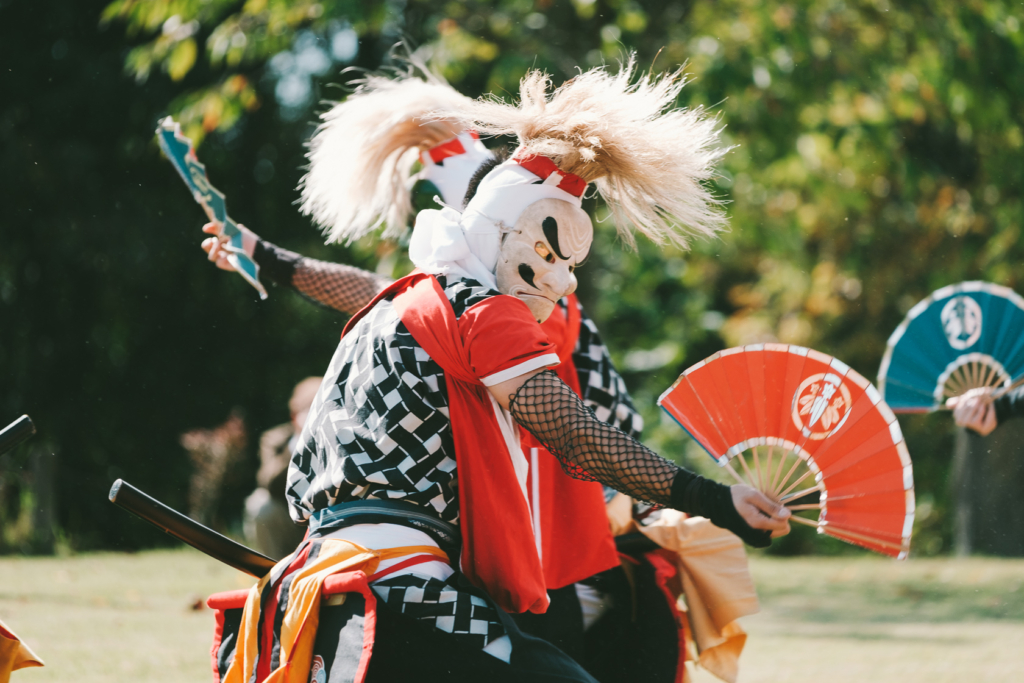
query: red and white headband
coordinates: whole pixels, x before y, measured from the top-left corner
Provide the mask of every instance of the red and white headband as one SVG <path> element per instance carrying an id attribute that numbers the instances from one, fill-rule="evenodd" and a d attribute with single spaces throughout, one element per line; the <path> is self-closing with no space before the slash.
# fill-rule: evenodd
<path id="1" fill-rule="evenodd" d="M 473 175 L 481 165 L 492 158 L 493 154 L 480 142 L 478 134 L 472 130 L 466 130 L 455 137 L 419 154 L 423 169 L 416 177 L 432 182 L 437 187 L 445 204 L 457 209 L 462 210 L 466 190 Z"/>

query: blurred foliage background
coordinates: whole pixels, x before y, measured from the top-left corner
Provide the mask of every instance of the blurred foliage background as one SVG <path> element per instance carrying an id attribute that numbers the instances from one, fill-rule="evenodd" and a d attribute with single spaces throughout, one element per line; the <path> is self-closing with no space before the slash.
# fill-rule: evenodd
<path id="1" fill-rule="evenodd" d="M 191 467 L 178 435 L 222 423 L 236 407 L 252 434 L 287 419 L 286 400 L 295 381 L 324 370 L 345 320 L 278 289 L 262 304 L 247 284 L 208 265 L 198 248 L 202 215 L 154 144 L 156 120 L 172 113 L 196 142 L 214 184 L 226 193 L 231 214 L 264 237 L 304 254 L 402 274 L 403 261 L 390 245 L 327 246 L 294 207 L 305 147 L 318 113 L 346 94 L 345 82 L 387 64 L 394 44 L 407 39 L 461 92 L 511 97 L 527 68 L 542 68 L 560 82 L 591 66 L 615 63 L 630 51 L 656 73 L 687 63 L 692 80 L 679 104 L 706 107 L 721 119 L 731 151 L 721 169 L 716 191 L 729 201 L 732 231 L 682 254 L 641 242 L 638 252 L 623 251 L 609 223 L 599 224 L 594 257 L 581 272 L 581 297 L 598 323 L 647 419 L 646 442 L 692 466 L 707 468 L 709 460 L 655 409 L 654 400 L 683 368 L 723 347 L 772 340 L 807 345 L 838 357 L 874 379 L 888 336 L 912 305 L 942 284 L 981 278 L 1022 291 L 1021 201 L 1024 101 L 1024 33 L 1020 3 L 974 0 L 896 3 L 889 0 L 693 1 L 567 0 L 438 1 L 434 0 L 49 0 L 0 0 L 0 372 L 0 424 L 28 411 L 40 426 L 40 436 L 7 458 L 3 477 L 30 481 L 30 450 L 57 453 L 57 533 L 71 548 L 136 547 L 160 542 L 160 536 L 104 501 L 108 485 L 120 476 L 184 510 Z M 950 467 L 954 428 L 947 414 L 900 418 L 914 460 L 918 507 L 915 554 L 939 554 L 951 549 Z M 242 497 L 252 487 L 253 455 L 227 481 L 219 525 L 237 524 Z M 774 552 L 835 552 L 840 546 L 794 532 Z M 10 523 L 32 507 L 30 492 L 0 511 Z M 0 547 L 31 550 L 31 538 L 4 533 Z"/>

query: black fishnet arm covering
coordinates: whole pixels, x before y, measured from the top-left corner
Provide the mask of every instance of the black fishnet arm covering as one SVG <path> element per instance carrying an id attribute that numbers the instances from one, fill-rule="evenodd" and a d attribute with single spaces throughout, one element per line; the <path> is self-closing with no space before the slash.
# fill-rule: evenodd
<path id="1" fill-rule="evenodd" d="M 257 242 L 254 258 L 268 278 L 279 285 L 294 289 L 307 298 L 317 303 L 350 315 L 355 314 L 391 283 L 391 279 L 351 266 L 311 259 L 281 248 L 262 239 Z"/>
<path id="2" fill-rule="evenodd" d="M 658 455 L 618 429 L 600 421 L 568 385 L 549 370 L 530 377 L 510 399 L 510 411 L 514 419 L 541 442 L 559 460 L 567 474 L 575 478 L 600 482 L 636 499 L 677 509 L 692 515 L 705 516 L 718 526 L 732 531 L 749 544 L 762 547 L 770 544 L 770 532 L 750 528 L 735 509 L 730 488 L 677 466 Z"/>
<path id="3" fill-rule="evenodd" d="M 302 294 L 326 306 L 351 315 L 359 311 L 379 293 L 391 284 L 391 279 L 348 265 L 326 262 L 303 257 L 298 264 L 293 277 L 292 284 Z"/>
<path id="4" fill-rule="evenodd" d="M 601 482 L 636 499 L 670 507 L 673 482 L 682 469 L 650 450 L 620 430 L 599 420 L 568 385 L 551 372 L 542 372 L 527 380 L 510 400 L 510 412 L 515 420 L 535 436 L 558 458 L 564 470 L 574 478 Z"/>

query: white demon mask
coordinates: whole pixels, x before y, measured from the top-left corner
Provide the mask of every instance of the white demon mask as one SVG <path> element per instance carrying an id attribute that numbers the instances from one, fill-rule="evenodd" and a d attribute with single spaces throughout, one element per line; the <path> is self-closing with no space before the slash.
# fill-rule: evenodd
<path id="1" fill-rule="evenodd" d="M 577 282 L 573 271 L 589 254 L 594 231 L 589 216 L 581 209 L 581 198 L 588 184 L 581 177 L 561 172 L 550 158 L 532 155 L 512 159 L 501 164 L 483 178 L 473 198 L 461 214 L 447 208 L 442 211 L 421 211 L 409 245 L 410 259 L 424 272 L 458 275 L 471 278 L 524 301 L 538 322 L 546 321 L 559 299 L 575 291 Z"/>
<path id="2" fill-rule="evenodd" d="M 497 289 L 503 294 L 514 296 L 525 302 L 536 320 L 543 322 L 552 312 L 557 301 L 575 291 L 577 282 L 574 270 L 588 257 L 593 237 L 593 229 L 589 216 L 578 206 L 560 199 L 546 198 L 529 205 L 523 212 L 512 230 L 504 235 L 496 266 Z"/>

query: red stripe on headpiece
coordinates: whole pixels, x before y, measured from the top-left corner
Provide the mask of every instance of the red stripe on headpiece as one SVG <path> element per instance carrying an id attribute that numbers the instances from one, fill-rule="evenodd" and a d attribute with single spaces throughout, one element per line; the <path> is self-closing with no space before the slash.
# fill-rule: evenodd
<path id="1" fill-rule="evenodd" d="M 582 197 L 587 187 L 587 182 L 579 176 L 563 172 L 550 158 L 539 155 L 530 155 L 522 157 L 516 156 L 512 159 L 526 170 L 546 181 L 553 173 L 557 173 L 560 177 L 557 187 L 576 197 Z"/>
<path id="2" fill-rule="evenodd" d="M 445 159 L 466 153 L 466 149 L 461 141 L 456 137 L 427 150 L 426 153 L 435 164 L 441 163 Z"/>

